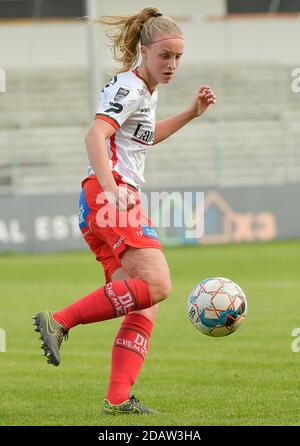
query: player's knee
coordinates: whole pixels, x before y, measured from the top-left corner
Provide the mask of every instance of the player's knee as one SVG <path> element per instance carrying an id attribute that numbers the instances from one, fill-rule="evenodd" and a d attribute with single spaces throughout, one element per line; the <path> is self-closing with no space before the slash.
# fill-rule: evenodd
<path id="1" fill-rule="evenodd" d="M 172 290 L 172 286 L 171 279 L 168 277 L 163 277 L 161 278 L 157 278 L 157 280 L 152 282 L 153 283 L 149 284 L 152 297 L 153 304 L 155 304 L 164 300 L 170 295 Z"/>

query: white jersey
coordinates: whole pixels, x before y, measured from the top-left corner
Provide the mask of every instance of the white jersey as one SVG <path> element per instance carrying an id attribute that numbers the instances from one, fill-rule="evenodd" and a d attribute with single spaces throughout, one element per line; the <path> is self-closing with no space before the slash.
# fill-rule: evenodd
<path id="1" fill-rule="evenodd" d="M 155 128 L 155 111 L 157 100 L 157 90 L 151 92 L 145 81 L 141 78 L 135 70 L 129 70 L 129 71 L 118 74 L 105 86 L 100 95 L 100 101 L 95 118 L 104 120 L 108 122 L 116 129 L 116 133 L 110 138 L 106 138 L 106 145 L 110 161 L 111 170 L 117 172 L 121 177 L 123 181 L 136 187 L 140 187 L 145 183 L 144 176 L 145 159 L 148 150 L 153 143 Z M 91 175 L 93 172 L 92 166 L 89 166 L 88 174 Z"/>

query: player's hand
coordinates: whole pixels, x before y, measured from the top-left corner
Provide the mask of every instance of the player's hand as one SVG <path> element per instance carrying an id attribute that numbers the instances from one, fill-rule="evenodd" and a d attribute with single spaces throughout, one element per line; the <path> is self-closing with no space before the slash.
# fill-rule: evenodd
<path id="1" fill-rule="evenodd" d="M 124 185 L 119 185 L 121 186 L 118 186 L 115 192 L 115 204 L 116 208 L 120 211 L 127 211 L 133 209 L 136 204 L 134 192 Z"/>
<path id="2" fill-rule="evenodd" d="M 196 93 L 193 101 L 189 109 L 193 117 L 197 117 L 204 113 L 211 104 L 215 104 L 216 102 L 216 96 L 213 90 L 207 85 L 204 85 L 199 88 Z"/>

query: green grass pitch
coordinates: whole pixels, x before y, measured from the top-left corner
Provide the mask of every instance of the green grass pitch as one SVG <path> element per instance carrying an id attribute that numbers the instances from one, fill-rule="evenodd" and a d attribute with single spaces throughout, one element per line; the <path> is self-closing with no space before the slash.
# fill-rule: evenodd
<path id="1" fill-rule="evenodd" d="M 299 373 L 300 353 L 292 352 L 292 330 L 300 326 L 300 240 L 274 243 L 170 248 L 166 250 L 174 285 L 172 296 L 160 305 L 160 312 L 152 337 L 148 356 L 134 389 L 134 395 L 147 405 L 163 412 L 157 416 L 105 416 L 100 413 L 100 403 L 105 394 L 109 375 L 111 347 L 121 320 L 117 320 L 77 327 L 71 331 L 69 341 L 62 344 L 62 364 L 58 367 L 48 366 L 41 354 L 40 343 L 31 323 L 31 317 L 36 311 L 61 308 L 103 284 L 102 269 L 89 252 L 82 252 L 42 255 L 5 255 L 0 257 L 0 327 L 6 331 L 6 352 L 0 353 L 0 425 L 96 425 L 100 426 L 151 425 L 173 426 L 206 425 L 299 425 L 300 415 L 299 395 L 300 387 Z M 197 331 L 187 318 L 187 298 L 190 291 L 200 280 L 212 276 L 222 276 L 230 278 L 240 284 L 248 298 L 249 311 L 247 319 L 237 332 L 225 338 L 209 338 Z"/>

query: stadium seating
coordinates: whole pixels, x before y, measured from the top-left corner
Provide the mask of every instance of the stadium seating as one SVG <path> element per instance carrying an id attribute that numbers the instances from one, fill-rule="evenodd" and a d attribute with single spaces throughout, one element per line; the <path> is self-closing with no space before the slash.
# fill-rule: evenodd
<path id="1" fill-rule="evenodd" d="M 172 137 L 150 150 L 146 170 L 146 180 L 149 188 L 183 186 L 215 185 L 219 186 L 259 184 L 276 184 L 300 180 L 299 127 L 299 115 L 300 95 L 291 91 L 291 67 L 277 65 L 215 66 L 195 67 L 182 64 L 171 86 L 160 86 L 160 91 L 157 118 L 162 119 L 180 111 L 188 105 L 199 85 L 207 83 L 215 89 L 218 97 L 218 104 L 199 120 L 193 122 Z M 36 193 L 61 190 L 70 191 L 78 190 L 81 179 L 85 176 L 87 164 L 84 137 L 92 118 L 89 112 L 87 78 L 86 72 L 70 70 L 7 73 L 7 93 L 1 95 L 0 148 L 0 193 Z"/>

